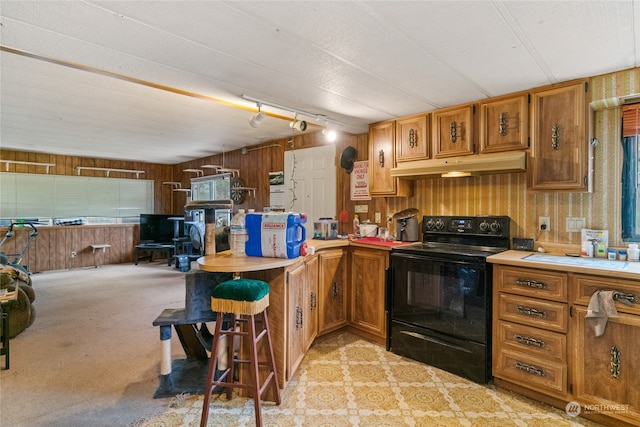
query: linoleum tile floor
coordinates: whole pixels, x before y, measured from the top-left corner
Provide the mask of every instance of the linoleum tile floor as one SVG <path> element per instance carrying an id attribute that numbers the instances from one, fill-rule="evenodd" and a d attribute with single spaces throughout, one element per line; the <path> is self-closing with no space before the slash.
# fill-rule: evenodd
<path id="1" fill-rule="evenodd" d="M 164 309 L 185 307 L 185 274 L 161 261 L 149 263 L 109 265 L 98 268 L 79 268 L 32 274 L 37 314 L 34 324 L 11 340 L 11 369 L 0 371 L 0 427 L 119 427 L 134 426 L 157 427 L 199 426 L 203 397 L 185 395 L 156 399 L 152 398 L 159 386 L 161 347 L 158 328 L 151 323 Z M 351 334 L 345 333 L 315 342 L 283 395 L 281 406 L 266 402 L 262 408 L 266 426 L 499 426 L 596 426 L 582 418 L 570 418 L 565 412 L 489 386 L 479 385 L 435 368 L 396 355 Z M 228 402 L 222 394 L 210 406 L 209 426 L 254 426 L 253 401 L 239 396 Z M 171 341 L 173 360 L 185 358 L 184 352 L 175 333 Z"/>
<path id="2" fill-rule="evenodd" d="M 344 333 L 313 345 L 282 397 L 282 403 L 278 406 L 270 402 L 263 403 L 263 422 L 265 426 L 293 427 L 392 426 L 534 426 L 538 427 L 557 426 L 596 426 L 600 425 L 581 418 L 570 417 L 565 412 L 494 387 L 477 384 L 433 367 L 407 359 L 386 351 L 383 347 L 368 342 L 348 333 Z M 229 402 L 224 394 L 214 395 L 210 407 L 209 426 L 255 426 L 253 400 L 236 396 Z M 170 403 L 171 408 L 160 416 L 135 423 L 136 427 L 170 427 L 199 425 L 202 407 L 202 396 L 179 396 Z"/>

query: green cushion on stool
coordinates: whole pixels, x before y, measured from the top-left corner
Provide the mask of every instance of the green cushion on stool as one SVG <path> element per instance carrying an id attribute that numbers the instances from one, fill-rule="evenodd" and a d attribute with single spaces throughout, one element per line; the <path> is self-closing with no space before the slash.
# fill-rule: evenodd
<path id="1" fill-rule="evenodd" d="M 214 287 L 212 294 L 212 298 L 240 301 L 256 301 L 260 300 L 269 294 L 270 289 L 269 284 L 261 280 L 249 279 L 244 279 L 240 278 L 226 281 L 221 283 Z"/>

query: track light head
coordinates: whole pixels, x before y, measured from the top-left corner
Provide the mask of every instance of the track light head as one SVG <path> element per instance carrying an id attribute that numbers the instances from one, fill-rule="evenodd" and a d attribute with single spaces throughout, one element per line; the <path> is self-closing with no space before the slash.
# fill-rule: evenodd
<path id="1" fill-rule="evenodd" d="M 306 121 L 292 120 L 294 121 L 290 122 L 290 127 L 296 130 L 303 132 L 307 129 L 307 123 Z"/>
<path id="2" fill-rule="evenodd" d="M 329 142 L 334 142 L 337 138 L 337 134 L 335 130 L 327 128 L 322 129 L 322 133 L 326 138 Z"/>
<path id="3" fill-rule="evenodd" d="M 260 125 L 265 116 L 265 112 L 260 111 L 250 118 L 249 121 L 250 125 L 254 128 L 258 128 Z"/>

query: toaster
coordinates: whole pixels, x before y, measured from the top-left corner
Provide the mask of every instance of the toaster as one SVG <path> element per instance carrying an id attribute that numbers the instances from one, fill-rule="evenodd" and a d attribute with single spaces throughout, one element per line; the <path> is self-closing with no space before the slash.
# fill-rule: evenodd
<path id="1" fill-rule="evenodd" d="M 338 238 L 338 222 L 330 218 L 320 218 L 320 220 L 314 222 L 314 226 L 313 239 L 327 240 L 336 239 Z"/>

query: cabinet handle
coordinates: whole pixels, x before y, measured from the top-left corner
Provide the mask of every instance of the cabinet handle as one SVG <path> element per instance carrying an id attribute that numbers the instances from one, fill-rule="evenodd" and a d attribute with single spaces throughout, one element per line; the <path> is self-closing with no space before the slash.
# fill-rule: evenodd
<path id="1" fill-rule="evenodd" d="M 543 377 L 547 375 L 546 374 L 543 368 L 536 367 L 536 366 L 525 363 L 524 362 L 516 361 L 514 365 L 515 368 L 526 372 L 530 374 L 531 374 Z"/>
<path id="2" fill-rule="evenodd" d="M 543 318 L 547 317 L 547 313 L 545 311 L 536 309 L 531 307 L 522 306 L 518 306 L 517 305 L 516 310 L 519 314 L 521 314 L 533 317 L 539 317 Z"/>
<path id="3" fill-rule="evenodd" d="M 303 313 L 302 309 L 298 306 L 296 306 L 296 324 L 295 326 L 296 330 L 300 329 L 302 328 L 303 320 Z"/>
<path id="4" fill-rule="evenodd" d="M 450 124 L 450 139 L 452 143 L 455 143 L 457 140 L 457 124 L 455 121 L 451 121 Z"/>
<path id="5" fill-rule="evenodd" d="M 334 281 L 333 283 L 332 281 L 332 298 L 335 300 L 338 296 L 338 283 Z"/>
<path id="6" fill-rule="evenodd" d="M 529 337 L 520 335 L 514 335 L 514 339 L 519 343 L 530 346 L 539 347 L 537 348 L 542 348 L 546 345 L 544 341 Z"/>
<path id="7" fill-rule="evenodd" d="M 313 292 L 311 292 L 311 301 L 310 306 L 312 312 L 317 306 L 317 297 L 315 293 Z"/>
<path id="8" fill-rule="evenodd" d="M 640 302 L 640 297 L 632 293 L 613 292 L 613 299 L 616 300 L 622 300 L 626 301 L 630 303 L 636 303 Z"/>
<path id="9" fill-rule="evenodd" d="M 412 149 L 413 148 L 417 146 L 417 133 L 414 129 L 410 129 L 409 132 L 409 145 Z"/>
<path id="10" fill-rule="evenodd" d="M 382 150 L 380 150 L 378 154 L 378 162 L 380 167 L 383 168 L 384 166 L 385 159 L 384 158 L 384 151 Z"/>
<path id="11" fill-rule="evenodd" d="M 555 124 L 552 128 L 552 149 L 554 150 L 558 150 L 559 148 L 559 142 L 560 126 L 559 124 Z"/>
<path id="12" fill-rule="evenodd" d="M 501 112 L 499 116 L 499 122 L 498 126 L 499 130 L 499 134 L 502 136 L 506 136 L 507 134 L 507 113 L 505 112 Z"/>
<path id="13" fill-rule="evenodd" d="M 610 373 L 612 378 L 618 379 L 620 376 L 620 351 L 616 345 L 611 348 L 611 352 Z"/>
<path id="14" fill-rule="evenodd" d="M 517 278 L 515 282 L 516 285 L 521 286 L 534 288 L 541 289 L 546 289 L 547 287 L 546 283 L 544 282 L 539 281 L 530 279 L 521 278 Z"/>

